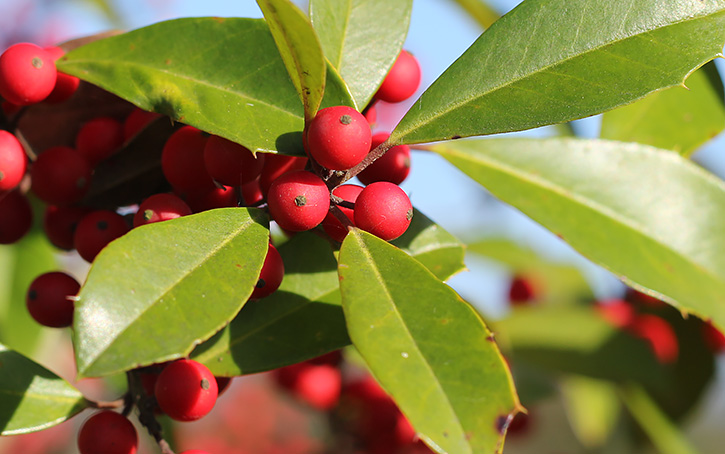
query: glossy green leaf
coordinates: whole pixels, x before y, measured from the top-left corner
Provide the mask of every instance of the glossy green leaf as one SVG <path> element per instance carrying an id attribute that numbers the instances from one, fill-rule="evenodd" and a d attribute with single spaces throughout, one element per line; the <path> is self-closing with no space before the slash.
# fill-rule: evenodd
<path id="1" fill-rule="evenodd" d="M 358 109 L 363 109 L 372 98 L 401 51 L 408 30 L 412 8 L 412 0 L 397 0 L 393 2 L 386 0 L 310 0 L 310 17 L 319 37 L 325 56 L 338 71 L 349 87 Z"/>
<path id="2" fill-rule="evenodd" d="M 0 435 L 12 435 L 33 432 L 59 424 L 86 408 L 86 401 L 81 393 L 60 377 L 24 356 L 0 344 Z"/>
<path id="3" fill-rule="evenodd" d="M 414 216 L 408 229 L 402 236 L 391 243 L 405 251 L 428 269 L 441 280 L 446 280 L 455 274 L 466 269 L 464 261 L 465 250 L 463 244 L 452 235 L 419 211 L 415 210 Z"/>
<path id="4" fill-rule="evenodd" d="M 399 249 L 365 232 L 354 229 L 343 242 L 339 258 L 340 287 L 343 307 L 351 340 L 386 391 L 391 394 L 420 436 L 434 450 L 451 454 L 466 453 L 501 452 L 503 441 L 502 429 L 508 416 L 518 411 L 519 405 L 509 372 L 492 336 L 475 310 L 423 266 Z"/>
<path id="5" fill-rule="evenodd" d="M 319 40 L 307 16 L 295 5 L 288 0 L 256 0 L 263 13 L 287 70 L 303 104 L 306 121 L 311 120 L 315 115 L 324 95 L 326 71 L 326 65 Z"/>
<path id="6" fill-rule="evenodd" d="M 710 62 L 687 78 L 687 88 L 675 87 L 654 93 L 630 105 L 624 106 L 606 113 L 602 116 L 601 138 L 646 144 L 669 150 L 673 150 L 685 156 L 691 155 L 698 147 L 717 135 L 725 128 L 725 96 L 723 92 L 723 85 L 714 62 Z"/>
<path id="7" fill-rule="evenodd" d="M 424 143 L 454 138 L 522 130 L 589 116 L 628 103 L 659 89 L 682 84 L 688 73 L 720 54 L 725 40 L 725 0 L 642 0 L 602 2 L 598 0 L 526 0 L 492 25 L 420 98 L 401 121 L 389 138 L 392 143 Z"/>
<path id="8" fill-rule="evenodd" d="M 234 317 L 251 294 L 257 281 L 267 249 L 269 232 L 266 227 L 266 218 L 260 210 L 243 208 L 225 208 L 139 227 L 113 242 L 99 254 L 80 293 L 74 316 L 74 343 L 78 373 L 83 376 L 103 376 L 145 365 L 184 356 L 197 344 L 213 335 Z"/>
<path id="9" fill-rule="evenodd" d="M 463 141 L 432 147 L 439 153 L 502 200 L 514 206 L 559 236 L 588 258 L 610 270 L 629 284 L 641 289 L 652 289 L 684 311 L 697 313 L 725 327 L 725 238 L 719 232 L 725 231 L 725 183 L 679 155 L 642 145 L 595 140 L 557 139 L 498 139 Z"/>
<path id="10" fill-rule="evenodd" d="M 231 323 L 219 333 L 198 347 L 192 354 L 192 358 L 205 364 L 216 376 L 234 376 L 265 371 L 307 360 L 350 344 L 340 301 L 337 261 L 328 242 L 312 233 L 300 233 L 278 248 L 285 265 L 285 277 L 279 289 L 269 297 L 248 303 Z"/>
<path id="11" fill-rule="evenodd" d="M 287 154 L 303 154 L 301 134 L 304 125 L 302 104 L 292 83 L 267 25 L 263 20 L 236 18 L 186 18 L 159 23 L 123 34 L 96 41 L 70 52 L 57 63 L 59 70 L 77 76 L 117 95 L 146 110 L 154 111 L 170 116 L 173 120 L 188 124 L 239 143 L 254 151 L 277 151 Z M 327 80 L 324 105 L 351 105 L 346 87 L 338 85 L 341 79 L 332 77 Z"/>
<path id="12" fill-rule="evenodd" d="M 619 418 L 621 405 L 618 399 L 616 386 L 605 381 L 579 376 L 568 376 L 562 380 L 561 389 L 568 418 L 573 431 L 581 443 L 590 449 L 603 447 L 614 431 Z"/>
<path id="13" fill-rule="evenodd" d="M 497 11 L 493 8 L 484 0 L 453 0 L 462 8 L 474 19 L 478 22 L 481 27 L 485 29 L 490 27 L 494 22 L 500 18 L 500 16 Z"/>

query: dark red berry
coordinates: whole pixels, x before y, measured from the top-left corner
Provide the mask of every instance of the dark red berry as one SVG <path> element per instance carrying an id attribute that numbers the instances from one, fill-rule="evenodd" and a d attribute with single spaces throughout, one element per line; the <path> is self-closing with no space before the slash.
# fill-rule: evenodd
<path id="1" fill-rule="evenodd" d="M 399 237 L 406 231 L 413 217 L 413 210 L 412 205 L 407 195 L 399 186 L 388 182 L 377 182 L 369 185 L 362 190 L 355 203 L 354 216 L 356 226 L 384 240 L 389 241 Z"/>
<path id="2" fill-rule="evenodd" d="M 59 103 L 68 100 L 76 91 L 80 84 L 80 79 L 70 75 L 58 72 L 54 88 L 48 97 L 45 98 L 44 102 Z M 46 47 L 44 50 L 49 53 L 54 63 L 66 53 L 62 48 L 55 46 L 57 47 Z"/>
<path id="3" fill-rule="evenodd" d="M 193 360 L 183 359 L 172 362 L 166 366 L 157 379 L 155 390 L 155 395 L 161 410 L 174 420 L 183 421 L 193 421 L 201 418 L 210 412 L 216 401 L 218 394 L 218 389 L 216 379 L 206 366 Z"/>
<path id="4" fill-rule="evenodd" d="M 92 171 L 91 167 L 87 160 L 73 148 L 60 146 L 48 149 L 39 155 L 31 167 L 32 191 L 42 200 L 49 204 L 60 205 L 67 205 L 81 200 L 89 188 Z"/>
<path id="5" fill-rule="evenodd" d="M 375 98 L 386 102 L 395 103 L 403 101 L 411 97 L 420 85 L 421 77 L 421 70 L 418 61 L 413 55 L 403 49 L 394 64 L 376 93 Z"/>
<path id="6" fill-rule="evenodd" d="M 363 112 L 364 116 L 368 122 L 371 128 L 375 126 L 377 122 L 377 110 L 375 104 L 375 102 L 372 102 Z"/>
<path id="7" fill-rule="evenodd" d="M 54 60 L 50 54 L 35 44 L 27 43 L 19 43 L 9 47 L 0 57 L 0 95 L 6 100 L 18 105 L 28 105 L 42 101 L 51 93 L 55 85 L 57 76 Z"/>
<path id="8" fill-rule="evenodd" d="M 536 299 L 536 290 L 532 280 L 523 276 L 515 275 L 512 280 L 509 287 L 509 302 L 513 305 L 524 305 Z"/>
<path id="9" fill-rule="evenodd" d="M 133 222 L 134 228 L 143 225 L 177 218 L 183 216 L 190 215 L 192 212 L 189 206 L 180 198 L 173 194 L 162 193 L 150 196 L 141 203 L 137 212 L 134 217 Z"/>
<path id="10" fill-rule="evenodd" d="M 99 210 L 90 213 L 83 218 L 78 225 L 74 234 L 74 247 L 82 258 L 91 263 L 100 251 L 112 241 L 123 235 L 129 230 L 125 220 L 122 216 L 112 211 L 106 210 Z"/>
<path id="11" fill-rule="evenodd" d="M 161 117 L 160 114 L 153 112 L 149 112 L 139 108 L 135 108 L 125 119 L 123 125 L 123 133 L 124 141 L 126 141 L 137 134 L 155 119 Z"/>
<path id="12" fill-rule="evenodd" d="M 186 126 L 173 133 L 166 142 L 162 151 L 161 165 L 165 177 L 172 186 L 181 192 L 188 192 L 206 190 L 210 190 L 215 187 L 212 179 L 207 172 L 204 163 L 204 150 L 207 140 L 205 133 L 191 126 Z"/>
<path id="13" fill-rule="evenodd" d="M 251 181 L 243 183 L 241 188 L 242 192 L 242 196 L 244 201 L 244 206 L 256 206 L 264 200 L 264 196 L 261 189 L 259 177 Z"/>
<path id="14" fill-rule="evenodd" d="M 713 326 L 711 322 L 703 323 L 703 333 L 706 343 L 708 347 L 713 352 L 717 354 L 725 352 L 725 334 L 714 326 Z"/>
<path id="15" fill-rule="evenodd" d="M 636 312 L 632 304 L 627 301 L 619 299 L 610 299 L 597 302 L 596 307 L 598 313 L 614 326 L 618 328 L 624 328 L 630 326 L 636 317 Z"/>
<path id="16" fill-rule="evenodd" d="M 219 396 L 223 394 L 228 388 L 229 387 L 233 377 L 221 377 L 215 376 L 216 382 L 217 382 L 218 394 Z"/>
<path id="17" fill-rule="evenodd" d="M 657 316 L 649 314 L 641 314 L 636 316 L 631 324 L 626 328 L 634 335 L 647 341 L 659 362 L 663 364 L 670 364 L 676 361 L 679 355 L 679 343 L 673 328 L 663 319 Z"/>
<path id="18" fill-rule="evenodd" d="M 265 163 L 261 172 L 259 182 L 262 193 L 266 196 L 272 183 L 283 174 L 297 170 L 303 170 L 308 162 L 308 158 L 304 157 L 289 156 L 277 154 L 267 154 L 265 157 Z"/>
<path id="19" fill-rule="evenodd" d="M 320 224 L 328 212 L 330 203 L 329 190 L 321 178 L 311 172 L 303 171 L 295 171 L 286 173 L 273 182 L 268 192 L 268 204 L 271 217 L 278 223 L 281 228 L 291 231 L 302 231 L 311 229 Z"/>
<path id="20" fill-rule="evenodd" d="M 32 224 L 33 214 L 31 206 L 26 196 L 17 190 L 13 190 L 8 192 L 0 192 L 0 244 L 11 244 L 16 242 L 22 238 L 30 229 Z"/>
<path id="21" fill-rule="evenodd" d="M 39 276 L 31 283 L 26 296 L 26 305 L 31 316 L 40 324 L 44 326 L 58 328 L 71 326 L 73 320 L 74 300 L 80 289 L 80 284 L 71 276 L 62 272 L 49 272 Z"/>
<path id="22" fill-rule="evenodd" d="M 135 454 L 138 446 L 138 436 L 133 424 L 121 414 L 107 410 L 96 413 L 85 421 L 79 432 L 78 443 L 80 454 Z"/>
<path id="23" fill-rule="evenodd" d="M 191 450 L 187 450 L 180 453 L 181 454 L 210 454 L 209 452 L 201 450 L 193 449 Z"/>
<path id="24" fill-rule="evenodd" d="M 76 150 L 93 166 L 106 159 L 116 152 L 123 143 L 123 126 L 118 120 L 108 117 L 98 117 L 83 124 L 78 133 L 75 140 Z"/>
<path id="25" fill-rule="evenodd" d="M 185 197 L 186 201 L 193 212 L 198 213 L 204 211 L 218 208 L 233 207 L 238 206 L 238 199 L 234 189 L 228 186 L 218 187 L 213 188 L 188 192 Z"/>
<path id="26" fill-rule="evenodd" d="M 371 138 L 370 126 L 365 117 L 354 109 L 346 106 L 336 106 L 321 109 L 310 123 L 307 133 L 308 152 L 317 162 L 328 169 L 339 170 L 348 169 L 360 163 L 370 150 Z"/>
<path id="27" fill-rule="evenodd" d="M 210 136 L 204 150 L 204 160 L 207 171 L 209 175 L 220 183 L 230 186 L 239 186 L 246 182 L 252 181 L 260 175 L 264 163 L 265 153 L 260 153 L 255 157 L 250 150 L 243 146 L 218 136 Z"/>
<path id="28" fill-rule="evenodd" d="M 342 242 L 349 231 L 330 210 L 323 221 L 322 227 L 329 236 L 336 241 Z M 354 203 L 358 196 L 363 189 L 363 187 L 356 185 L 348 184 L 337 187 L 331 193 L 347 202 Z M 341 206 L 338 207 L 354 226 L 354 218 L 353 209 Z"/>
<path id="29" fill-rule="evenodd" d="M 640 304 L 652 307 L 654 308 L 659 307 L 663 307 L 667 305 L 666 303 L 658 298 L 632 288 L 628 288 L 626 294 L 625 298 L 629 301 Z"/>
<path id="30" fill-rule="evenodd" d="M 43 222 L 44 231 L 50 242 L 59 249 L 70 250 L 74 248 L 74 234 L 77 226 L 82 218 L 91 212 L 89 208 L 77 206 L 63 206 L 47 205 L 45 212 Z"/>
<path id="31" fill-rule="evenodd" d="M 411 161 L 411 157 L 410 148 L 406 145 L 398 145 L 389 149 L 384 155 L 379 158 L 357 175 L 358 179 L 364 184 L 370 184 L 377 181 L 385 181 L 397 184 L 402 183 L 407 177 L 410 171 Z M 389 137 L 389 133 L 376 133 L 372 139 L 371 150 L 384 142 Z"/>
<path id="32" fill-rule="evenodd" d="M 284 265 L 281 256 L 275 247 L 270 243 L 260 274 L 258 281 L 250 297 L 252 299 L 257 299 L 265 297 L 277 290 L 283 280 L 284 274 Z"/>
<path id="33" fill-rule="evenodd" d="M 25 174 L 27 163 L 27 159 L 22 145 L 14 135 L 4 130 L 0 130 L 0 192 L 8 191 L 15 188 L 20 182 Z"/>

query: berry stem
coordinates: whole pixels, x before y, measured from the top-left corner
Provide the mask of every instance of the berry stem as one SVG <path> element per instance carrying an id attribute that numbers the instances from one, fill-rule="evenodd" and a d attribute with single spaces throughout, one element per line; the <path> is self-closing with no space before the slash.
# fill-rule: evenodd
<path id="1" fill-rule="evenodd" d="M 163 437 L 162 425 L 158 422 L 154 414 L 156 403 L 155 397 L 146 395 L 139 376 L 136 371 L 128 371 L 127 376 L 129 391 L 128 395 L 131 396 L 132 402 L 135 402 L 139 412 L 138 420 L 146 429 L 158 444 L 161 450 L 162 454 L 174 454 L 174 453 L 167 441 Z"/>
<path id="2" fill-rule="evenodd" d="M 336 174 L 325 180 L 329 188 L 333 189 L 349 180 L 364 170 L 368 166 L 381 157 L 390 149 L 395 145 L 386 142 L 384 142 L 374 149 L 358 164 L 340 175 Z"/>
<path id="3" fill-rule="evenodd" d="M 340 209 L 337 204 L 331 204 L 330 211 L 343 225 L 347 229 L 354 226 L 350 220 Z M 344 203 L 349 203 L 348 201 Z"/>

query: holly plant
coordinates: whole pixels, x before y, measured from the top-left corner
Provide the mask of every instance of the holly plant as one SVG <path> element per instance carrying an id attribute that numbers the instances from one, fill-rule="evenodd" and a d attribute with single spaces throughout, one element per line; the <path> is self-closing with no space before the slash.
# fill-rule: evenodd
<path id="1" fill-rule="evenodd" d="M 159 452 L 173 453 L 161 422 L 198 420 L 211 411 L 230 378 L 272 370 L 281 386 L 356 427 L 357 448 L 329 452 L 377 452 L 500 453 L 540 397 L 561 389 L 574 416 L 600 415 L 581 403 L 595 396 L 606 406 L 625 407 L 642 430 L 631 438 L 667 453 L 693 452 L 675 424 L 694 406 L 714 372 L 713 349 L 722 348 L 725 309 L 725 183 L 688 159 L 692 153 L 725 126 L 722 85 L 714 63 L 725 43 L 725 0 L 526 0 L 494 23 L 418 97 L 393 130 L 372 132 L 377 111 L 415 96 L 422 77 L 417 57 L 403 49 L 414 0 L 310 0 L 307 14 L 289 0 L 256 0 L 265 19 L 204 17 L 170 20 L 136 30 L 84 38 L 47 49 L 19 42 L 0 56 L 0 94 L 4 100 L 0 136 L 0 243 L 15 243 L 42 217 L 43 235 L 59 250 L 74 250 L 92 265 L 84 283 L 59 270 L 41 270 L 17 304 L 43 326 L 71 329 L 77 376 L 120 379 L 124 390 L 117 401 L 96 401 L 11 346 L 0 345 L 0 429 L 3 436 L 44 430 L 92 407 L 76 438 L 81 454 L 137 452 L 139 426 L 156 438 Z M 414 206 L 399 185 L 410 172 L 411 147 L 442 157 L 502 201 L 518 209 L 630 286 L 622 300 L 598 301 L 576 270 L 552 263 L 510 242 L 489 238 L 469 243 L 469 252 L 506 263 L 515 273 L 510 290 L 512 316 L 486 324 L 477 311 L 445 282 L 464 268 L 464 245 Z M 604 112 L 601 139 L 576 138 L 567 122 Z M 573 427 L 586 445 L 602 446 L 614 429 L 602 423 L 598 432 L 574 417 Z M 559 124 L 557 137 L 475 138 Z M 378 413 L 347 411 L 373 405 Z"/>

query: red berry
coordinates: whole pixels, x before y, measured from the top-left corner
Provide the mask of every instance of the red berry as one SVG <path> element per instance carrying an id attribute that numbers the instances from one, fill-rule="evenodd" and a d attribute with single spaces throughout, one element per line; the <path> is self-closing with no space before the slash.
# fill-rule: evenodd
<path id="1" fill-rule="evenodd" d="M 339 170 L 348 169 L 360 163 L 370 150 L 371 138 L 370 126 L 365 117 L 354 109 L 346 106 L 336 106 L 321 109 L 310 123 L 307 133 L 308 152 L 317 162 L 328 169 Z"/>
<path id="2" fill-rule="evenodd" d="M 93 166 L 106 159 L 116 152 L 123 143 L 123 126 L 118 120 L 108 117 L 98 117 L 83 124 L 78 133 L 75 140 L 76 150 Z"/>
<path id="3" fill-rule="evenodd" d="M 0 57 L 0 94 L 6 100 L 19 105 L 27 105 L 39 102 L 46 98 L 52 91 L 56 83 L 57 75 L 54 60 L 50 54 L 38 46 L 30 43 L 20 43 L 10 46 Z"/>
<path id="4" fill-rule="evenodd" d="M 150 196 L 141 203 L 137 212 L 134 217 L 133 222 L 134 228 L 143 225 L 177 218 L 183 216 L 190 215 L 192 212 L 189 206 L 180 198 L 173 194 L 162 193 Z"/>
<path id="5" fill-rule="evenodd" d="M 385 102 L 395 103 L 403 101 L 411 97 L 419 87 L 421 79 L 421 70 L 418 61 L 413 55 L 406 51 L 402 50 L 374 97 Z"/>
<path id="6" fill-rule="evenodd" d="M 216 401 L 218 394 L 217 383 L 213 375 L 206 366 L 193 360 L 183 359 L 172 362 L 166 366 L 157 379 L 155 390 L 155 395 L 161 410 L 174 420 L 183 421 L 193 421 L 201 418 L 210 412 Z"/>
<path id="7" fill-rule="evenodd" d="M 77 90 L 80 84 L 80 79 L 76 77 L 58 72 L 54 88 L 48 97 L 44 101 L 52 103 L 59 103 L 68 100 Z M 62 48 L 55 46 L 57 47 L 46 47 L 44 50 L 49 53 L 54 63 L 66 53 Z"/>
<path id="8" fill-rule="evenodd" d="M 337 218 L 330 210 L 323 221 L 322 227 L 329 236 L 336 241 L 342 242 L 349 231 Z M 348 184 L 337 187 L 332 191 L 333 195 L 337 196 L 348 202 L 355 203 L 358 196 L 363 189 L 363 187 L 356 185 Z M 354 217 L 353 210 L 339 205 L 338 207 L 350 221 L 354 226 Z"/>
<path id="9" fill-rule="evenodd" d="M 126 141 L 137 134 L 157 118 L 161 117 L 160 114 L 153 112 L 149 112 L 139 108 L 135 108 L 125 119 L 123 125 L 123 135 L 124 141 Z"/>
<path id="10" fill-rule="evenodd" d="M 603 317 L 614 326 L 620 328 L 624 328 L 631 325 L 636 316 L 635 308 L 627 301 L 619 299 L 611 299 L 597 302 L 596 308 Z"/>
<path id="11" fill-rule="evenodd" d="M 632 323 L 628 326 L 628 330 L 636 336 L 641 338 L 647 341 L 659 362 L 663 364 L 671 364 L 677 360 L 679 353 L 679 343 L 673 328 L 663 319 L 657 316 L 648 314 L 642 314 L 637 316 Z"/>
<path id="12" fill-rule="evenodd" d="M 339 366 L 343 359 L 342 350 L 335 350 L 330 352 L 311 359 L 306 362 L 314 365 L 324 365 Z"/>
<path id="13" fill-rule="evenodd" d="M 257 299 L 265 297 L 277 290 L 283 280 L 284 274 L 284 265 L 281 256 L 275 247 L 270 243 L 260 274 L 258 281 L 250 297 L 252 299 Z"/>
<path id="14" fill-rule="evenodd" d="M 663 301 L 655 297 L 639 291 L 632 288 L 628 288 L 626 294 L 626 299 L 633 302 L 656 308 L 657 307 L 665 307 L 667 304 Z"/>
<path id="15" fill-rule="evenodd" d="M 31 206 L 26 196 L 18 191 L 15 190 L 7 192 L 0 192 L 0 244 L 11 244 L 16 242 L 22 238 L 30 229 L 32 224 L 33 214 Z"/>
<path id="16" fill-rule="evenodd" d="M 166 142 L 162 151 L 161 165 L 165 177 L 174 188 L 182 192 L 187 192 L 213 189 L 215 187 L 212 179 L 207 172 L 204 163 L 204 150 L 207 140 L 205 133 L 191 126 L 186 126 L 173 133 Z"/>
<path id="17" fill-rule="evenodd" d="M 194 450 L 187 450 L 180 453 L 181 454 L 211 454 L 206 451 L 193 449 Z"/>
<path id="18" fill-rule="evenodd" d="M 223 394 L 228 388 L 231 382 L 233 377 L 219 377 L 215 376 L 216 382 L 217 382 L 218 394 L 219 396 Z"/>
<path id="19" fill-rule="evenodd" d="M 241 187 L 243 200 L 244 200 L 244 206 L 256 206 L 264 200 L 264 196 L 261 189 L 260 182 L 259 178 L 243 183 Z"/>
<path id="20" fill-rule="evenodd" d="M 78 443 L 80 454 L 135 454 L 138 446 L 138 436 L 133 424 L 121 414 L 107 410 L 95 414 L 85 421 L 79 432 Z"/>
<path id="21" fill-rule="evenodd" d="M 406 231 L 412 219 L 413 213 L 412 205 L 408 197 L 400 187 L 392 183 L 386 182 L 375 182 L 364 188 L 359 195 L 355 203 L 354 216 L 356 226 L 384 240 L 389 241 L 399 237 Z"/>
<path id="22" fill-rule="evenodd" d="M 91 263 L 100 251 L 113 240 L 125 234 L 129 230 L 126 222 L 122 216 L 112 211 L 106 210 L 100 210 L 89 213 L 81 220 L 76 229 L 74 236 L 74 246 L 82 258 Z"/>
<path id="23" fill-rule="evenodd" d="M 38 276 L 31 284 L 27 292 L 26 301 L 27 308 L 31 316 L 41 325 L 56 328 L 67 327 L 72 325 L 74 305 L 73 299 L 78 293 L 81 285 L 71 276 L 62 272 L 50 272 Z"/>
<path id="24" fill-rule="evenodd" d="M 46 235 L 51 243 L 59 249 L 70 250 L 74 248 L 74 233 L 80 220 L 91 211 L 89 208 L 76 206 L 58 206 L 50 205 L 46 207 L 43 223 L 43 227 Z"/>
<path id="25" fill-rule="evenodd" d="M 207 171 L 212 178 L 225 185 L 232 186 L 239 186 L 245 182 L 252 181 L 260 175 L 264 162 L 264 153 L 257 154 L 256 159 L 249 149 L 219 136 L 210 136 L 204 150 L 204 160 Z"/>
<path id="26" fill-rule="evenodd" d="M 375 102 L 372 102 L 363 112 L 364 116 L 368 122 L 371 128 L 374 127 L 377 121 L 377 112 L 375 104 Z"/>
<path id="27" fill-rule="evenodd" d="M 536 298 L 536 290 L 534 284 L 531 280 L 521 276 L 514 276 L 509 288 L 509 300 L 512 305 L 522 305 L 530 302 Z"/>
<path id="28" fill-rule="evenodd" d="M 273 182 L 269 190 L 268 201 L 270 215 L 283 229 L 291 231 L 302 231 L 312 229 L 323 221 L 329 209 L 330 200 L 328 187 L 318 176 L 310 172 L 304 171 L 294 171 L 283 175 Z"/>
<path id="29" fill-rule="evenodd" d="M 410 148 L 406 145 L 398 145 L 389 149 L 384 155 L 379 158 L 357 175 L 358 179 L 364 184 L 370 184 L 377 181 L 385 181 L 397 184 L 402 183 L 407 177 L 410 171 L 411 161 Z M 371 150 L 375 148 L 389 138 L 389 133 L 378 133 L 373 136 L 372 141 Z"/>
<path id="30" fill-rule="evenodd" d="M 260 177 L 260 186 L 262 193 L 266 196 L 272 183 L 278 178 L 285 173 L 297 170 L 303 170 L 308 162 L 308 158 L 304 157 L 289 156 L 277 154 L 266 154 L 265 161 Z"/>
<path id="31" fill-rule="evenodd" d="M 725 352 L 725 334 L 713 326 L 711 322 L 706 322 L 703 326 L 703 332 L 707 346 L 709 347 L 712 352 L 716 353 L 720 353 Z"/>
<path id="32" fill-rule="evenodd" d="M 86 159 L 74 149 L 67 147 L 60 146 L 50 148 L 40 154 L 31 167 L 32 191 L 42 200 L 50 204 L 59 205 L 67 205 L 81 200 L 87 191 L 89 187 L 92 172 L 92 168 Z"/>
<path id="33" fill-rule="evenodd" d="M 27 159 L 23 147 L 14 135 L 4 130 L 0 130 L 0 192 L 10 190 L 16 187 L 20 182 L 25 174 L 27 163 Z"/>
<path id="34" fill-rule="evenodd" d="M 237 196 L 234 189 L 230 187 L 225 186 L 223 187 L 215 187 L 211 189 L 192 191 L 186 194 L 186 201 L 193 212 L 198 213 L 204 211 L 218 208 L 233 207 L 238 206 Z"/>
<path id="35" fill-rule="evenodd" d="M 294 387 L 295 394 L 302 400 L 314 407 L 323 410 L 327 410 L 336 405 L 339 400 L 341 391 L 341 374 L 339 369 L 333 366 L 327 365 L 315 365 L 307 364 L 298 374 Z"/>

